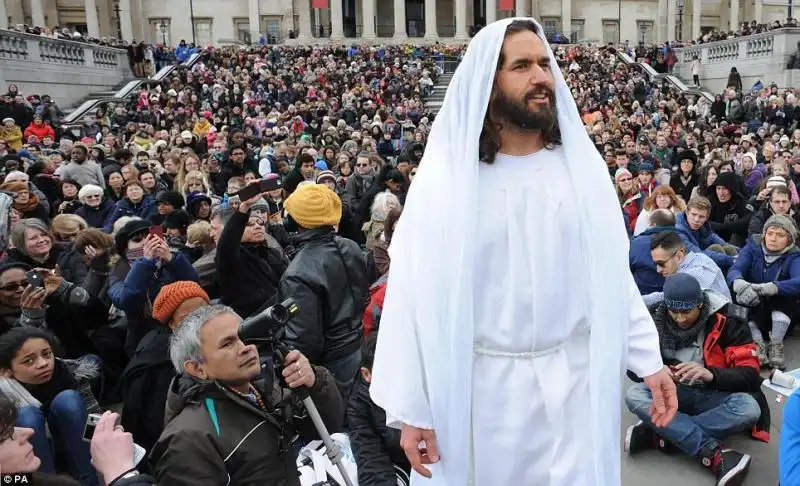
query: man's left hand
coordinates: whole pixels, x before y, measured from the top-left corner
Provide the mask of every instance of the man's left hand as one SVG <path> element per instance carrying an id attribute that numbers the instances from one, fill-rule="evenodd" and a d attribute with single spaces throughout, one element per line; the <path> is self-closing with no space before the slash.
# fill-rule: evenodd
<path id="1" fill-rule="evenodd" d="M 701 382 L 708 383 L 713 381 L 714 377 L 711 371 L 696 362 L 684 362 L 677 365 L 673 368 L 675 375 L 680 382 L 687 384 L 690 386 L 697 382 Z"/>
<path id="2" fill-rule="evenodd" d="M 315 383 L 315 373 L 308 360 L 303 354 L 296 350 L 292 350 L 286 356 L 284 360 L 284 368 L 282 373 L 288 387 L 292 389 L 304 386 L 311 388 Z"/>
<path id="3" fill-rule="evenodd" d="M 651 391 L 652 399 L 652 403 L 650 407 L 649 414 L 654 425 L 660 428 L 666 427 L 672 420 L 677 412 L 678 406 L 677 389 L 669 372 L 665 366 L 658 372 L 643 379 L 645 383 Z"/>

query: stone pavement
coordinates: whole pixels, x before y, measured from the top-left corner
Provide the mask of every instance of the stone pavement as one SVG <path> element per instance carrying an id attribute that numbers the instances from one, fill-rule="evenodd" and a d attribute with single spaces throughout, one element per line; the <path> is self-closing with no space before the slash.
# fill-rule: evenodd
<path id="1" fill-rule="evenodd" d="M 667 455 L 655 450 L 642 452 L 633 457 L 627 457 L 623 450 L 622 468 L 623 486 L 714 486 L 714 476 L 700 465 L 698 461 L 678 454 Z M 735 436 L 728 442 L 731 447 L 752 457 L 750 472 L 743 486 L 775 486 L 778 482 L 777 466 L 779 433 L 777 428 L 781 419 L 781 406 L 768 393 L 772 416 L 771 441 L 767 444 L 751 439 L 745 434 Z M 800 332 L 796 331 L 794 336 L 786 340 L 786 352 L 789 369 L 800 368 Z M 622 438 L 627 427 L 637 421 L 623 404 Z"/>

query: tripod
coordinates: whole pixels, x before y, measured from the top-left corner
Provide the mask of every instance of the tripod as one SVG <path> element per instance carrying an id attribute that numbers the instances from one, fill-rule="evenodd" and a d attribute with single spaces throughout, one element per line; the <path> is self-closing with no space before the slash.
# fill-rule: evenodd
<path id="1" fill-rule="evenodd" d="M 337 468 L 343 479 L 346 486 L 353 486 L 342 461 L 341 451 L 339 447 L 332 439 L 320 415 L 307 387 L 303 387 L 291 391 L 295 396 L 300 399 L 307 411 L 325 447 L 325 454 Z M 274 357 L 273 361 L 275 370 L 275 374 L 285 385 L 282 373 L 284 367 L 283 363 L 286 356 L 290 350 L 287 346 L 277 341 L 274 346 Z M 314 486 L 329 486 L 338 485 L 338 482 L 332 478 L 333 482 L 327 481 L 323 483 L 319 483 Z"/>

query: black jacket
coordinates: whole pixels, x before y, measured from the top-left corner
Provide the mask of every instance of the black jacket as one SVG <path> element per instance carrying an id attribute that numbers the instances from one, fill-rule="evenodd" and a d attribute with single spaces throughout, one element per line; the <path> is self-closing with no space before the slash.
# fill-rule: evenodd
<path id="1" fill-rule="evenodd" d="M 358 473 L 358 485 L 363 486 L 386 486 L 396 484 L 395 464 L 410 474 L 410 464 L 400 445 L 400 430 L 391 428 L 386 425 L 386 416 L 385 411 L 376 405 L 371 399 L 369 393 L 369 384 L 359 376 L 355 381 L 350 395 L 346 413 L 350 442 L 356 461 Z"/>
<path id="2" fill-rule="evenodd" d="M 94 228 L 103 229 L 109 217 L 115 209 L 115 204 L 107 198 L 104 198 L 100 206 L 94 208 L 87 205 L 83 205 L 76 210 L 75 214 L 76 214 L 84 219 L 90 227 Z"/>
<path id="3" fill-rule="evenodd" d="M 711 213 L 709 217 L 709 222 L 713 231 L 726 241 L 737 246 L 742 246 L 746 243 L 748 226 L 752 215 L 752 209 L 748 204 L 746 196 L 739 192 L 740 184 L 736 181 L 739 177 L 732 172 L 723 172 L 708 189 L 708 197 L 711 203 Z M 717 186 L 727 187 L 731 194 L 731 199 L 727 202 L 723 203 L 719 201 L 716 191 Z"/>
<path id="4" fill-rule="evenodd" d="M 121 376 L 119 385 L 123 400 L 122 421 L 121 425 L 132 434 L 136 443 L 149 450 L 155 445 L 164 428 L 164 412 L 168 390 L 175 373 L 169 354 L 169 340 L 172 334 L 167 326 L 155 328 L 145 335 L 139 343 L 133 356 Z"/>
<path id="5" fill-rule="evenodd" d="M 183 375 L 172 382 L 167 399 L 165 430 L 149 456 L 159 484 L 173 486 L 219 485 L 240 486 L 299 486 L 299 476 L 289 440 L 297 433 L 307 441 L 318 438 L 308 417 L 299 419 L 292 416 L 300 411 L 295 398 L 276 384 L 269 386 L 265 380 L 254 381 L 253 385 L 261 392 L 268 414 L 246 399 L 215 382 L 199 381 L 187 375 Z M 322 367 L 314 367 L 316 383 L 309 391 L 328 430 L 339 430 L 343 417 L 343 404 L 335 383 L 329 372 Z"/>
<path id="6" fill-rule="evenodd" d="M 231 307 L 242 317 L 249 317 L 261 309 L 275 303 L 278 284 L 289 263 L 280 246 L 271 236 L 267 235 L 266 243 L 256 245 L 240 242 L 250 215 L 236 211 L 225 225 L 217 245 L 215 261 L 222 302 Z"/>
<path id="7" fill-rule="evenodd" d="M 295 244 L 298 251 L 281 279 L 278 291 L 279 302 L 291 296 L 297 303 L 299 311 L 288 323 L 286 329 L 286 339 L 291 346 L 301 351 L 312 363 L 322 365 L 351 354 L 360 349 L 362 337 L 362 315 L 369 298 L 364 255 L 357 243 L 334 234 L 332 226 L 304 231 L 296 237 Z"/>

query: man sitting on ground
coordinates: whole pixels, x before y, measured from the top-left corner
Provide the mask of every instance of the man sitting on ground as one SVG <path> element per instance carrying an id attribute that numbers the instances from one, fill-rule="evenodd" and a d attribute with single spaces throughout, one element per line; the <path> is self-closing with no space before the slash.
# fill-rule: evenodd
<path id="1" fill-rule="evenodd" d="M 742 484 L 749 468 L 751 456 L 725 448 L 720 441 L 735 432 L 751 429 L 755 438 L 768 441 L 769 408 L 760 389 L 761 379 L 753 342 L 742 309 L 721 299 L 716 293 L 702 290 L 697 280 L 691 275 L 680 273 L 666 279 L 663 299 L 652 315 L 658 331 L 663 361 L 669 367 L 677 384 L 679 410 L 674 419 L 664 428 L 657 428 L 651 422 L 649 410 L 653 403 L 650 391 L 643 383 L 637 383 L 628 389 L 625 400 L 630 411 L 639 417 L 640 422 L 628 428 L 625 440 L 625 450 L 632 455 L 648 448 L 659 448 L 666 451 L 670 446 L 675 446 L 685 453 L 700 459 L 703 465 L 716 474 L 717 486 Z"/>
<path id="2" fill-rule="evenodd" d="M 723 273 L 713 260 L 704 254 L 689 251 L 676 231 L 665 231 L 654 236 L 651 241 L 650 248 L 652 259 L 656 266 L 658 273 L 666 277 L 679 273 L 691 275 L 698 281 L 702 289 L 714 291 L 724 298 L 727 303 L 731 302 L 731 295 Z M 663 292 L 655 292 L 643 296 L 645 303 L 650 307 L 662 301 L 663 297 Z"/>

